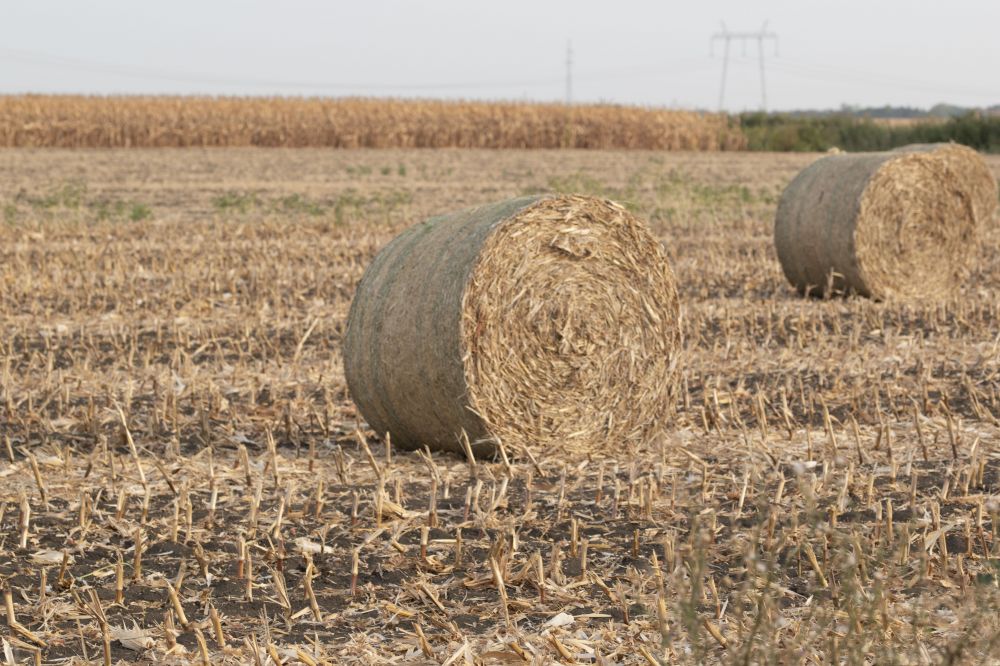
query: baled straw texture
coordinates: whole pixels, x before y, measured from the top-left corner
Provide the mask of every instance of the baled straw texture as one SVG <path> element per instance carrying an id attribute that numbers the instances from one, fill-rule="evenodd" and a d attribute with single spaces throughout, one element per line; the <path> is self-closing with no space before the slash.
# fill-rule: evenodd
<path id="1" fill-rule="evenodd" d="M 944 162 L 955 174 L 964 187 L 969 190 L 972 198 L 978 225 L 982 228 L 993 220 L 1000 200 L 998 196 L 998 183 L 992 171 L 981 155 L 973 149 L 963 145 L 954 143 L 933 143 L 929 144 L 912 144 L 898 148 L 895 152 L 918 153 L 930 153 Z"/>
<path id="2" fill-rule="evenodd" d="M 534 444 L 563 450 L 646 442 L 658 434 L 671 406 L 676 351 L 679 347 L 679 307 L 675 281 L 660 245 L 640 222 L 614 202 L 578 196 L 529 196 L 443 216 L 409 228 L 379 253 L 362 278 L 350 310 L 344 344 L 345 375 L 355 403 L 375 432 L 390 433 L 393 443 L 408 448 L 426 446 L 459 452 L 467 435 L 477 456 L 493 453 L 498 441 L 511 446 Z"/>
<path id="3" fill-rule="evenodd" d="M 775 247 L 786 277 L 800 292 L 815 295 L 852 293 L 875 298 L 941 298 L 954 290 L 966 274 L 968 259 L 975 241 L 977 221 L 972 194 L 952 168 L 934 152 L 835 154 L 818 160 L 804 170 L 788 185 L 779 202 L 775 227 Z"/>

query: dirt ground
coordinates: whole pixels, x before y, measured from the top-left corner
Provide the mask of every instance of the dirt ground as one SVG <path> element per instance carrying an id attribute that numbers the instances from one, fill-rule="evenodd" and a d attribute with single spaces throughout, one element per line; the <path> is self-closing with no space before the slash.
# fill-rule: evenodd
<path id="1" fill-rule="evenodd" d="M 4 664 L 131 663 L 599 664 L 716 663 L 849 664 L 1000 663 L 1000 222 L 987 225 L 966 287 L 947 302 L 876 303 L 863 300 L 803 301 L 785 282 L 770 241 L 774 212 L 783 186 L 817 155 L 566 151 L 165 149 L 120 151 L 0 150 L 0 580 L 7 623 L 0 627 Z M 603 195 L 630 206 L 663 242 L 678 278 L 684 338 L 681 392 L 668 428 L 650 448 L 617 441 L 588 454 L 532 449 L 475 465 L 452 455 L 392 451 L 360 421 L 344 384 L 340 344 L 352 292 L 368 261 L 399 230 L 434 214 L 541 190 Z"/>

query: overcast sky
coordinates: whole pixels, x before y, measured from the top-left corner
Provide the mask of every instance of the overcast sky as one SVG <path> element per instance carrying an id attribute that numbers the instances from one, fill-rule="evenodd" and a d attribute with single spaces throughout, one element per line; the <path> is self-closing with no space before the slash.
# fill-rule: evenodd
<path id="1" fill-rule="evenodd" d="M 715 109 L 719 103 L 723 42 L 710 51 L 711 36 L 726 26 L 731 32 L 758 31 L 766 21 L 779 40 L 764 42 L 767 102 L 770 109 L 838 107 L 842 104 L 930 106 L 938 102 L 978 106 L 1000 103 L 1000 0 L 921 1 L 917 0 L 766 1 L 742 0 L 619 0 L 615 2 L 592 0 L 382 0 L 326 1 L 179 0 L 154 2 L 132 0 L 6 0 L 0 4 L 0 92 L 345 95 L 554 100 L 565 99 L 567 42 L 573 43 L 572 100 Z M 732 41 L 724 107 L 729 110 L 757 109 L 762 103 L 756 41 Z"/>

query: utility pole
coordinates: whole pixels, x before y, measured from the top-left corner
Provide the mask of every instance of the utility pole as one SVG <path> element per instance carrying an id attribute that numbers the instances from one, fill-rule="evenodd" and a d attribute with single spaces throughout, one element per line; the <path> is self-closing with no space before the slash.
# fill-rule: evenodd
<path id="1" fill-rule="evenodd" d="M 567 41 L 566 59 L 565 63 L 566 69 L 565 98 L 565 104 L 568 106 L 572 104 L 572 74 L 573 54 L 571 41 Z"/>
<path id="2" fill-rule="evenodd" d="M 760 75 L 761 97 L 761 110 L 766 111 L 767 107 L 764 50 L 763 45 L 765 40 L 773 40 L 776 56 L 777 52 L 778 37 L 776 33 L 767 31 L 767 21 L 765 21 L 760 30 L 749 32 L 735 32 L 727 30 L 725 23 L 721 23 L 722 30 L 712 35 L 710 43 L 714 54 L 714 45 L 717 40 L 723 40 L 723 63 L 718 107 L 719 111 L 723 110 L 730 50 L 730 43 L 734 40 L 740 41 L 743 47 L 743 53 L 746 54 L 746 45 L 748 40 L 756 40 L 758 49 L 758 56 Z"/>

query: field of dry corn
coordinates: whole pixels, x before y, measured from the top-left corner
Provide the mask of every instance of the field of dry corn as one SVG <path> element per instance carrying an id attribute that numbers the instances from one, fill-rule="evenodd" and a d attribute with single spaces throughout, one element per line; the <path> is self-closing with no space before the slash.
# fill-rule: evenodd
<path id="1" fill-rule="evenodd" d="M 557 148 L 687 150 L 739 150 L 747 145 L 737 123 L 721 114 L 609 105 L 577 105 L 386 99 L 132 97 L 26 95 L 0 97 L 0 147 L 240 147 L 421 148 Z"/>
<path id="2" fill-rule="evenodd" d="M 989 225 L 974 277 L 955 299 L 944 303 L 875 303 L 862 300 L 803 301 L 784 282 L 770 241 L 777 196 L 812 155 L 567 151 L 245 149 L 0 151 L 0 521 L 0 663 L 465 664 L 1000 664 L 1000 225 Z M 539 190 L 601 194 L 622 202 L 647 219 L 666 248 L 679 280 L 685 341 L 674 416 L 659 442 L 647 449 L 617 442 L 573 458 L 536 448 L 491 462 L 391 450 L 360 422 L 344 385 L 340 346 L 351 293 L 367 262 L 398 230 L 436 213 Z"/>

